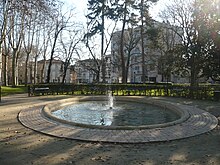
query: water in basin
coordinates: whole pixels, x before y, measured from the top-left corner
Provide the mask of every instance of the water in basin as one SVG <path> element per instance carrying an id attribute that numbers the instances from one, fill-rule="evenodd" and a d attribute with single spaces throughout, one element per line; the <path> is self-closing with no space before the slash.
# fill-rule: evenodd
<path id="1" fill-rule="evenodd" d="M 174 121 L 180 118 L 180 116 L 174 112 L 165 108 L 149 104 L 137 102 L 122 102 L 118 101 L 117 104 L 112 107 L 108 103 L 101 101 L 88 101 L 86 102 L 81 102 L 65 107 L 62 109 L 52 112 L 58 118 L 72 122 L 91 125 L 117 126 L 140 126 L 147 125 L 160 124 Z"/>

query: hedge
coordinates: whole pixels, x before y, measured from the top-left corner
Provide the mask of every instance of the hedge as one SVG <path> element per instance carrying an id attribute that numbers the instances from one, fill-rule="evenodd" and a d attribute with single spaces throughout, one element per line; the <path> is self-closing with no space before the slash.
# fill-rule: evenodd
<path id="1" fill-rule="evenodd" d="M 58 95 L 62 94 L 69 95 L 106 95 L 110 91 L 112 91 L 113 95 L 118 96 L 122 95 L 125 96 L 164 96 L 181 97 L 197 99 L 202 99 L 219 100 L 220 90 L 220 85 L 201 85 L 197 87 L 191 87 L 188 85 L 179 84 L 164 83 L 156 84 L 48 84 L 28 85 L 28 92 L 29 96 L 44 95 Z"/>

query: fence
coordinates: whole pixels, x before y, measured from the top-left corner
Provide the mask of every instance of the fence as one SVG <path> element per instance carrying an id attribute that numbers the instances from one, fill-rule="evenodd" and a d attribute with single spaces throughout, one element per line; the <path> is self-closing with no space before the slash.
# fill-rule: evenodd
<path id="1" fill-rule="evenodd" d="M 201 99 L 218 100 L 220 99 L 220 85 L 205 85 L 196 87 L 192 87 L 185 85 L 160 84 L 40 84 L 38 85 L 32 85 L 28 86 L 28 92 L 29 96 L 42 95 L 58 95 L 62 94 L 71 95 L 106 95 L 110 89 L 112 91 L 113 95 L 118 96 L 122 95 L 123 96 L 164 96 L 181 97 L 197 99 Z"/>

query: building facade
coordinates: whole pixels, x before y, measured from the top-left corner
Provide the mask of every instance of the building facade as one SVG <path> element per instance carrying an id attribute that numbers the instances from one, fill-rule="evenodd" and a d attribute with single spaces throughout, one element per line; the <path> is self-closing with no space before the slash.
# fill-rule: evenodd
<path id="1" fill-rule="evenodd" d="M 64 62 L 62 60 L 58 60 L 54 59 L 52 61 L 50 77 L 50 83 L 61 83 L 63 78 L 64 72 Z M 38 82 L 45 83 L 47 79 L 47 75 L 49 64 L 49 60 L 40 60 L 42 61 L 38 61 L 37 70 L 37 76 Z M 73 72 L 69 66 L 66 72 L 66 76 L 64 82 L 65 83 L 71 83 L 75 80 L 74 79 L 73 75 L 74 76 L 72 72 Z"/>
<path id="2" fill-rule="evenodd" d="M 145 34 L 143 39 L 144 47 L 144 67 L 143 67 L 142 50 L 141 36 L 140 27 L 138 27 L 131 29 L 126 29 L 124 37 L 124 54 L 125 66 L 127 74 L 127 83 L 143 83 L 143 68 L 145 69 L 145 78 L 146 82 L 161 82 L 166 81 L 178 83 L 189 83 L 189 78 L 183 78 L 180 76 L 170 72 L 168 77 L 164 78 L 164 74 L 161 68 L 161 57 L 165 54 L 161 49 L 169 49 L 165 47 L 169 44 L 161 41 L 167 39 L 170 44 L 177 44 L 181 42 L 180 36 L 172 36 L 171 31 L 168 31 L 170 24 L 164 23 L 154 22 L 151 27 L 145 27 L 145 33 L 149 30 L 154 29 L 160 29 L 160 33 L 157 33 L 162 36 L 158 36 L 157 41 L 161 43 L 158 47 L 154 46 L 157 45 L 150 39 L 151 37 Z M 117 68 L 118 72 L 118 78 L 120 84 L 122 77 L 121 69 L 120 50 L 120 42 L 121 31 L 116 31 L 113 35 L 111 45 L 111 49 L 113 68 Z M 163 68 L 164 71 L 167 68 Z M 164 67 L 169 67 L 168 65 Z"/>
<path id="3" fill-rule="evenodd" d="M 100 81 L 96 79 L 98 79 L 97 74 L 99 74 L 100 70 L 99 64 L 99 60 L 87 59 L 83 60 L 80 60 L 75 63 L 74 67 L 74 71 L 76 76 L 75 83 L 90 83 L 97 82 Z"/>

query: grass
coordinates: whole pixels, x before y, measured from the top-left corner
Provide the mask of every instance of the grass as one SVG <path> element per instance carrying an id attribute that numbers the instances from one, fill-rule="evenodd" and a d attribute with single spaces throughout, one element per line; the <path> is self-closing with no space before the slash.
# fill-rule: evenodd
<path id="1" fill-rule="evenodd" d="M 2 86 L 1 89 L 1 95 L 4 96 L 11 95 L 12 94 L 16 94 L 27 93 L 28 90 L 27 87 L 23 86 L 12 87 L 10 86 Z"/>

